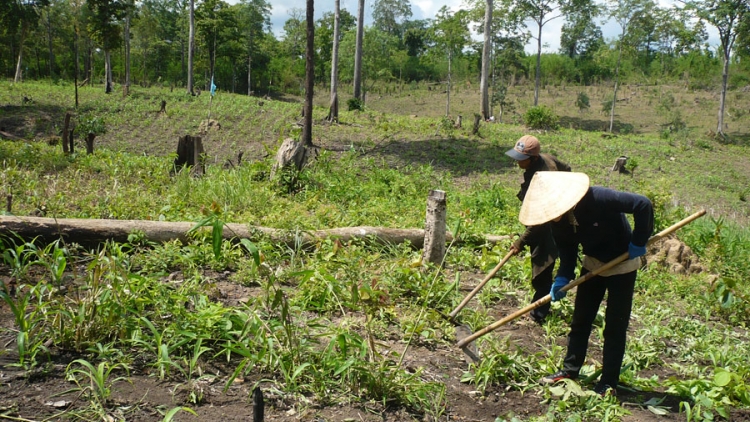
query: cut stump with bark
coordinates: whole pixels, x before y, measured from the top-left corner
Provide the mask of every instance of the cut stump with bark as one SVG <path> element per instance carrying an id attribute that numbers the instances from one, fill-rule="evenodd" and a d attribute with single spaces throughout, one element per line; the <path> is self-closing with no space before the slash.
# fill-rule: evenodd
<path id="1" fill-rule="evenodd" d="M 443 261 L 445 255 L 446 249 L 445 241 L 446 237 L 446 196 L 444 191 L 438 190 L 431 190 L 428 199 L 426 214 L 424 249 L 422 259 L 422 263 L 431 263 L 440 265 Z"/>
<path id="2" fill-rule="evenodd" d="M 276 154 L 276 161 L 272 168 L 270 176 L 272 180 L 280 170 L 289 169 L 293 169 L 298 172 L 302 170 L 306 164 L 308 155 L 305 147 L 302 142 L 295 141 L 291 138 L 287 138 L 283 142 Z"/>
<path id="3" fill-rule="evenodd" d="M 201 137 L 187 135 L 178 139 L 177 156 L 174 163 L 175 171 L 179 172 L 186 166 L 190 168 L 193 175 L 203 175 L 205 172 L 205 167 L 203 157 L 204 153 Z"/>

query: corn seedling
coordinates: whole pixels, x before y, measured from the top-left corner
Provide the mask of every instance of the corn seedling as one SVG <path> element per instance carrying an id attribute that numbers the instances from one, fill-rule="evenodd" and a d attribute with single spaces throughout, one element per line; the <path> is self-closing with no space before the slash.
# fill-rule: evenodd
<path id="1" fill-rule="evenodd" d="M 77 391 L 88 393 L 91 398 L 102 408 L 104 408 L 111 395 L 111 386 L 115 383 L 122 380 L 127 380 L 127 377 L 119 376 L 111 379 L 113 372 L 120 370 L 124 370 L 127 376 L 128 372 L 128 366 L 122 363 L 110 364 L 101 361 L 97 366 L 83 359 L 76 359 L 67 366 L 66 371 L 66 376 L 68 380 L 73 382 L 78 386 Z"/>
<path id="2" fill-rule="evenodd" d="M 0 297 L 9 307 L 14 317 L 17 328 L 16 345 L 20 361 L 15 365 L 25 369 L 29 369 L 37 364 L 37 355 L 41 352 L 49 353 L 44 343 L 43 334 L 45 320 L 41 309 L 47 305 L 41 301 L 46 292 L 46 286 L 42 285 L 28 288 L 23 285 L 18 288 L 18 292 L 14 300 L 6 291 L 0 291 Z M 31 304 L 31 300 L 37 298 L 37 304 Z"/>

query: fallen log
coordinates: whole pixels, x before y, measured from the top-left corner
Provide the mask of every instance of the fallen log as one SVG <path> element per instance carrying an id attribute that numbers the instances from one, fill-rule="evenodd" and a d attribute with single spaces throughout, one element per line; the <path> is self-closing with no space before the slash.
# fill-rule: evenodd
<path id="1" fill-rule="evenodd" d="M 77 243 L 85 247 L 94 247 L 107 241 L 123 243 L 128 242 L 128 236 L 133 233 L 142 233 L 146 240 L 158 243 L 179 240 L 185 243 L 189 241 L 188 231 L 197 224 L 193 222 L 172 222 L 140 220 L 81 219 L 7 216 L 0 217 L 0 233 L 14 232 L 23 238 L 29 240 L 36 238 L 47 243 L 62 237 L 66 242 Z M 361 226 L 307 231 L 279 229 L 233 223 L 226 223 L 222 234 L 225 239 L 244 239 L 257 240 L 268 239 L 276 243 L 284 243 L 290 246 L 311 246 L 327 238 L 335 238 L 343 242 L 371 237 L 385 243 L 399 244 L 408 241 L 415 248 L 422 248 L 424 244 L 424 230 Z M 488 235 L 477 241 L 493 244 L 509 238 L 509 236 Z M 449 232 L 446 236 L 446 243 L 453 242 L 453 237 Z"/>

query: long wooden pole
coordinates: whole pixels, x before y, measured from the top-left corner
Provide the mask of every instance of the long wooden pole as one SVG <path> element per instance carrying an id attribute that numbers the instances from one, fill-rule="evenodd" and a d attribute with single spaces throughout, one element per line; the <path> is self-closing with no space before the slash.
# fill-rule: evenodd
<path id="1" fill-rule="evenodd" d="M 514 250 L 512 248 L 505 256 L 485 277 L 463 300 L 449 315 L 449 319 L 453 320 L 456 316 L 468 303 L 500 269 L 514 254 Z"/>
<path id="2" fill-rule="evenodd" d="M 461 348 L 466 348 L 468 344 L 480 337 L 485 335 L 529 312 L 551 301 L 549 294 L 538 300 L 473 334 L 458 341 L 457 346 Z M 603 266 L 576 279 L 561 289 L 561 291 L 567 291 L 614 267 L 628 258 L 628 253 L 624 253 Z M 701 210 L 673 225 L 653 236 L 648 240 L 647 246 L 679 229 L 705 214 L 705 210 Z"/>

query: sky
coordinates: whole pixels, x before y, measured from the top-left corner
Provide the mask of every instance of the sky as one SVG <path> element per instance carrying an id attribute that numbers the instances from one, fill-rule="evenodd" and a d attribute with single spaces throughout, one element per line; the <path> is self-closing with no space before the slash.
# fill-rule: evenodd
<path id="1" fill-rule="evenodd" d="M 282 35 L 284 22 L 290 18 L 293 9 L 297 9 L 304 19 L 306 6 L 304 1 L 296 0 L 268 0 L 272 7 L 271 16 L 272 30 L 277 37 Z M 463 0 L 411 0 L 413 20 L 434 18 L 440 8 L 445 5 L 450 9 L 455 11 L 461 7 Z M 560 32 L 565 20 L 561 17 L 546 24 L 543 29 L 542 39 L 544 52 L 557 52 L 559 48 Z M 334 5 L 334 0 L 315 0 L 314 15 L 316 20 L 322 17 L 323 13 L 333 11 Z M 618 37 L 621 29 L 615 22 L 599 22 L 605 39 L 609 40 Z M 357 16 L 358 0 L 340 0 L 340 7 L 349 11 L 352 15 Z M 365 25 L 371 25 L 371 7 L 374 0 L 365 0 Z M 709 27 L 709 42 L 712 46 L 718 44 L 718 38 L 713 29 Z M 536 53 L 536 40 L 530 40 L 530 44 L 526 46 L 527 53 Z M 662 7 L 667 7 L 674 3 L 674 0 L 657 0 Z M 528 26 L 530 30 L 535 30 L 536 24 L 529 21 Z"/>

